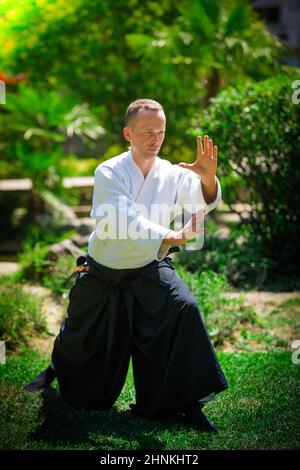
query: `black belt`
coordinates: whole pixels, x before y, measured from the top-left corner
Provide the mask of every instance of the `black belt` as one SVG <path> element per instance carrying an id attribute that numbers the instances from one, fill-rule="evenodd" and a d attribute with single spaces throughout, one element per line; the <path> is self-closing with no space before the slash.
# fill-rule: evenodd
<path id="1" fill-rule="evenodd" d="M 108 335 L 107 350 L 111 349 L 114 327 L 117 320 L 117 307 L 119 295 L 121 291 L 127 291 L 126 300 L 126 307 L 129 318 L 129 325 L 130 333 L 132 336 L 133 322 L 133 296 L 129 294 L 131 290 L 130 287 L 134 285 L 135 281 L 140 275 L 148 277 L 147 274 L 152 268 L 152 264 L 164 262 L 162 261 L 159 262 L 155 260 L 147 265 L 139 268 L 133 268 L 132 272 L 136 270 L 136 272 L 130 279 L 117 281 L 107 278 L 99 269 L 99 264 L 88 254 L 79 256 L 76 261 L 77 269 L 73 272 L 69 278 L 77 274 L 79 278 L 81 272 L 89 272 L 89 271 L 102 281 L 108 285 L 114 290 L 112 298 L 115 305 L 112 310 L 116 314 L 109 316 L 109 328 Z M 171 247 L 168 252 L 164 260 L 169 265 L 171 259 L 166 257 L 170 253 L 180 251 L 179 247 Z M 159 279 L 155 279 L 155 282 L 166 287 Z"/>
<path id="2" fill-rule="evenodd" d="M 140 276 L 150 278 L 154 282 L 160 285 L 165 289 L 169 286 L 162 281 L 157 276 L 155 279 L 151 273 L 157 264 L 165 262 L 169 265 L 170 263 L 170 258 L 166 258 L 160 262 L 155 260 L 148 264 L 139 268 L 132 268 L 132 274 L 129 279 L 123 280 L 108 279 L 101 269 L 111 269 L 102 266 L 91 257 L 87 254 L 85 264 L 92 274 L 112 288 L 111 302 L 113 302 L 112 310 L 113 314 L 109 316 L 109 324 L 107 346 L 107 351 L 111 350 L 113 337 L 113 332 L 115 328 L 115 325 L 118 319 L 118 300 L 121 293 L 124 297 L 125 303 L 129 321 L 129 327 L 130 335 L 132 338 L 133 329 L 134 299 L 133 292 L 135 283 Z M 80 258 L 82 262 L 84 257 Z M 176 269 L 173 266 L 172 269 Z"/>
<path id="3" fill-rule="evenodd" d="M 168 251 L 166 256 L 171 253 L 176 252 L 180 252 L 180 248 L 177 246 L 173 246 L 175 247 L 171 247 Z"/>

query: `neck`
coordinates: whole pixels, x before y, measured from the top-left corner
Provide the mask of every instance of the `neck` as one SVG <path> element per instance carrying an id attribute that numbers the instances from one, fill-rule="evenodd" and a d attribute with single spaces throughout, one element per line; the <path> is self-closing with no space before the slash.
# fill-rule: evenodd
<path id="1" fill-rule="evenodd" d="M 132 157 L 135 162 L 141 170 L 144 176 L 145 178 L 153 165 L 156 157 L 146 158 L 136 152 L 131 149 L 130 148 Z"/>

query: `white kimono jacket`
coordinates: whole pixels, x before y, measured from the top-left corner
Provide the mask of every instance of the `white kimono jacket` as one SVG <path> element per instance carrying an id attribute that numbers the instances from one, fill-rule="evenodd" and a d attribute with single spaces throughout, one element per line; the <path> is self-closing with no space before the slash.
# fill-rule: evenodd
<path id="1" fill-rule="evenodd" d="M 169 248 L 160 251 L 162 241 L 170 230 L 170 222 L 175 218 L 170 215 L 170 208 L 175 206 L 193 213 L 202 206 L 207 213 L 214 209 L 221 199 L 221 186 L 217 177 L 217 185 L 218 189 L 216 199 L 210 205 L 205 202 L 201 187 L 201 178 L 192 172 L 157 156 L 146 177 L 133 159 L 130 150 L 101 163 L 95 171 L 95 179 L 92 209 L 90 216 L 96 220 L 96 228 L 92 233 L 89 239 L 88 250 L 89 255 L 102 265 L 115 269 L 125 269 L 142 267 L 154 260 L 160 260 L 164 258 Z M 114 225 L 108 217 L 108 207 L 113 209 L 117 216 L 117 227 L 136 226 L 140 235 L 132 237 L 128 235 L 127 229 L 121 234 L 116 230 L 113 235 L 107 235 L 107 230 Z M 120 199 L 126 204 L 126 210 L 120 203 Z"/>

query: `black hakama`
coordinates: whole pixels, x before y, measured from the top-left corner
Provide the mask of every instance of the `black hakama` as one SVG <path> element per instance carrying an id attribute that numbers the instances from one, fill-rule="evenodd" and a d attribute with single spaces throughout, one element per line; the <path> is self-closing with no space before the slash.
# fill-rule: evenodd
<path id="1" fill-rule="evenodd" d="M 167 256 L 162 262 L 156 260 L 141 268 L 125 269 L 112 269 L 98 263 L 88 255 L 87 260 L 88 271 L 77 278 L 69 293 L 68 314 L 55 341 L 52 356 L 52 362 L 55 368 L 62 398 L 67 403 L 78 408 L 91 409 L 110 409 L 118 398 L 124 386 L 131 356 L 136 394 L 136 403 L 129 406 L 141 414 L 150 415 L 181 411 L 210 394 L 224 391 L 228 386 L 203 321 L 197 304 L 188 287 L 177 275 L 171 258 Z"/>

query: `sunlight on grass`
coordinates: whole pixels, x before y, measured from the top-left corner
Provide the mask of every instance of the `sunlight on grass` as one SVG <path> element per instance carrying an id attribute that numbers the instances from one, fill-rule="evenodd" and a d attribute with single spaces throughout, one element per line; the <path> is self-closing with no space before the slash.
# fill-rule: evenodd
<path id="1" fill-rule="evenodd" d="M 300 395 L 299 390 L 300 366 L 291 364 L 291 353 L 284 351 L 269 353 L 219 353 L 219 358 L 229 382 L 229 390 L 217 396 L 217 401 L 205 405 L 206 415 L 220 428 L 220 433 L 216 435 L 204 434 L 180 422 L 158 421 L 145 420 L 131 415 L 129 408 L 135 397 L 131 362 L 124 388 L 112 410 L 99 412 L 95 411 L 86 412 L 72 409 L 61 401 L 56 385 L 45 392 L 30 394 L 23 392 L 21 387 L 47 364 L 47 359 L 24 348 L 21 354 L 9 357 L 6 365 L 0 367 L 0 383 L 1 405 L 0 432 L 1 447 L 7 449 L 141 449 L 145 450 L 184 449 L 300 449 Z"/>

